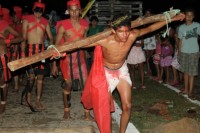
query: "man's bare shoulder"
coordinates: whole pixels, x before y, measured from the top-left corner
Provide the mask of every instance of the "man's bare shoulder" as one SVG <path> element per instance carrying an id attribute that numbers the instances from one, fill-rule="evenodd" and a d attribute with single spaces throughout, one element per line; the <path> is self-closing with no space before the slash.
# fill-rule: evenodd
<path id="1" fill-rule="evenodd" d="M 132 29 L 131 32 L 131 34 L 134 34 L 132 35 L 136 34 L 137 35 L 138 34 L 140 30 L 138 29 Z"/>
<path id="2" fill-rule="evenodd" d="M 131 33 L 130 36 L 133 37 L 137 38 L 140 34 L 140 29 L 133 29 L 132 31 L 131 29 Z"/>
<path id="3" fill-rule="evenodd" d="M 98 41 L 97 43 L 102 46 L 105 46 L 112 41 L 113 41 L 113 36 L 112 35 L 105 38 Z"/>

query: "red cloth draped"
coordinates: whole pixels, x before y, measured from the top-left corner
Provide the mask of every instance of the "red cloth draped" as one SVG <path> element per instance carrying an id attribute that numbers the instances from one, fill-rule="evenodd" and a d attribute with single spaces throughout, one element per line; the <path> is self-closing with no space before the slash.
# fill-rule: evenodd
<path id="1" fill-rule="evenodd" d="M 101 46 L 96 46 L 94 53 L 95 57 L 94 56 L 94 61 L 92 67 L 87 81 L 86 82 L 82 96 L 81 100 L 84 105 L 85 108 L 88 109 L 92 109 L 93 107 L 94 112 L 94 116 L 98 126 L 101 133 L 110 133 L 111 131 L 111 116 L 110 112 L 114 111 L 114 107 L 113 100 L 111 100 L 111 97 L 108 91 L 108 86 L 105 74 L 103 60 L 102 55 L 102 51 Z"/>

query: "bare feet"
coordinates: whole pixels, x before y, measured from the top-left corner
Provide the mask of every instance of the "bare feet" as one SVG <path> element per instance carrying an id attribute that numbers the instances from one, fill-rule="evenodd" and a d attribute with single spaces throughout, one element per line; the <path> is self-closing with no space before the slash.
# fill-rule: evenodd
<path id="1" fill-rule="evenodd" d="M 86 112 L 85 110 L 84 120 L 87 121 L 94 121 L 94 119 L 91 115 L 89 110 L 87 110 Z"/>
<path id="2" fill-rule="evenodd" d="M 40 101 L 36 101 L 35 106 L 36 109 L 39 110 L 44 110 L 45 109 L 41 102 Z"/>
<path id="3" fill-rule="evenodd" d="M 189 96 L 188 94 L 188 98 L 190 98 L 192 100 L 196 100 L 196 99 L 195 95 L 190 94 Z"/>
<path id="4" fill-rule="evenodd" d="M 188 93 L 187 90 L 186 91 L 184 87 L 183 90 L 182 88 L 178 94 L 180 95 L 184 95 Z"/>
<path id="5" fill-rule="evenodd" d="M 12 92 L 13 93 L 15 94 L 19 92 L 19 89 L 13 89 Z"/>
<path id="6" fill-rule="evenodd" d="M 141 88 L 142 90 L 146 90 L 146 86 L 144 85 L 142 85 Z"/>
<path id="7" fill-rule="evenodd" d="M 69 119 L 73 119 L 72 118 L 70 115 L 70 108 L 66 108 L 65 107 L 64 112 L 63 118 L 67 120 Z"/>
<path id="8" fill-rule="evenodd" d="M 175 87 L 179 85 L 179 82 L 177 81 L 172 81 L 174 82 L 170 83 L 171 86 L 175 86 Z"/>
<path id="9" fill-rule="evenodd" d="M 133 84 L 132 87 L 133 90 L 137 89 L 137 88 L 135 84 Z"/>

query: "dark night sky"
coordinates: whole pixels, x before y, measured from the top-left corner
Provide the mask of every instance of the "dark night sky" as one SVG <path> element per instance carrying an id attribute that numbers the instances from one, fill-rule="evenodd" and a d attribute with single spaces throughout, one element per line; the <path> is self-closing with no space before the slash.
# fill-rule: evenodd
<path id="1" fill-rule="evenodd" d="M 144 9 L 149 8 L 150 8 L 156 13 L 162 12 L 168 10 L 169 10 L 169 8 L 173 6 L 175 10 L 176 7 L 177 8 L 183 10 L 187 7 L 191 7 L 195 9 L 196 11 L 196 13 L 200 12 L 199 5 L 196 3 L 199 1 L 195 0 L 135 0 L 138 1 L 143 1 L 143 5 Z M 46 11 L 47 13 L 51 10 L 53 9 L 60 13 L 64 13 L 64 12 L 66 9 L 66 4 L 67 0 L 42 0 L 46 5 Z M 22 7 L 24 7 L 26 4 L 29 8 L 30 11 L 33 5 L 33 3 L 37 0 L 0 0 L 0 4 L 1 3 L 3 7 L 7 7 L 8 8 L 13 6 L 14 5 L 18 5 Z M 82 7 L 84 7 L 87 3 L 90 0 L 80 0 L 81 2 Z M 133 0 L 120 0 L 123 1 L 135 1 Z M 199 15 L 199 14 L 196 14 L 197 18 Z M 102 1 L 103 0 L 96 0 L 98 1 Z M 109 0 L 105 0 L 103 1 L 108 1 Z M 118 0 L 114 0 L 116 1 Z"/>

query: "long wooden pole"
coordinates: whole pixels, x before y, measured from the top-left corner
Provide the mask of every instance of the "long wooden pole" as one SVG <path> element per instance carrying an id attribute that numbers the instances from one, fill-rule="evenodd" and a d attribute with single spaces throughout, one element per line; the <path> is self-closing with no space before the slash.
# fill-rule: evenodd
<path id="1" fill-rule="evenodd" d="M 66 52 L 71 51 L 76 49 L 85 47 L 89 45 L 105 38 L 111 35 L 112 33 L 111 29 L 107 29 L 109 30 L 104 31 L 89 37 L 79 40 L 72 42 L 66 42 L 62 45 L 56 47 L 56 49 L 60 52 Z M 49 48 L 51 49 L 46 50 L 43 52 L 36 54 L 32 56 L 23 58 L 18 60 L 13 61 L 8 63 L 8 66 L 11 71 L 14 71 L 24 67 L 51 57 L 56 50 L 53 48 Z M 157 14 L 159 15 L 155 15 L 148 17 L 146 17 L 132 21 L 131 24 L 131 28 L 133 28 L 138 27 L 143 25 L 152 23 L 165 20 L 166 19 L 164 14 Z M 173 11 L 169 11 L 170 18 L 171 17 L 173 17 L 178 13 L 176 12 L 172 10 Z"/>

